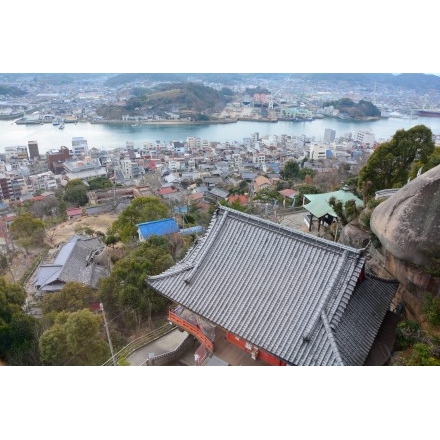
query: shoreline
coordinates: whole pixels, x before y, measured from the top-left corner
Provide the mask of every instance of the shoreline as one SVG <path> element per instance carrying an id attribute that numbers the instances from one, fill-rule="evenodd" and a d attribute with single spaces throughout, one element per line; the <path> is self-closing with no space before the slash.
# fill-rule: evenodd
<path id="1" fill-rule="evenodd" d="M 88 122 L 92 124 L 103 124 L 126 125 L 130 125 L 136 127 L 141 126 L 164 125 L 204 125 L 221 124 L 225 124 L 236 123 L 238 120 L 230 120 L 222 121 L 224 120 L 200 121 L 180 121 L 172 120 L 150 121 L 143 121 L 134 123 L 134 121 L 110 120 L 88 120 L 79 122 Z"/>
<path id="2" fill-rule="evenodd" d="M 253 118 L 239 117 L 234 119 L 222 120 L 198 121 L 166 120 L 154 121 L 140 121 L 140 122 L 116 120 L 84 120 L 78 121 L 79 123 L 84 122 L 88 122 L 92 124 L 102 124 L 125 125 L 130 125 L 134 127 L 161 125 L 202 125 L 231 124 L 243 121 L 247 122 L 276 123 L 280 121 L 284 122 L 288 121 L 295 122 L 309 122 L 314 120 L 314 118 L 310 120 L 308 119 L 297 119 L 279 118 L 275 119 L 263 118 Z M 326 117 L 330 119 L 338 119 L 343 122 L 368 122 L 383 119 L 387 119 L 387 117 L 377 117 L 355 118 L 350 118 L 342 119 L 335 117 Z"/>

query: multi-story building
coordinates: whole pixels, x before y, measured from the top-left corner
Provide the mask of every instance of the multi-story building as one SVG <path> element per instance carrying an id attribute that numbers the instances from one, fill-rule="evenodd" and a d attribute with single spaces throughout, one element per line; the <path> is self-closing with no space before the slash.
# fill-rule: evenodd
<path id="1" fill-rule="evenodd" d="M 65 170 L 64 172 L 66 176 L 67 180 L 80 179 L 86 179 L 98 177 L 103 177 L 107 175 L 106 167 L 102 166 L 99 159 L 93 159 L 89 158 L 86 160 L 81 160 L 65 161 L 63 165 Z"/>
<path id="2" fill-rule="evenodd" d="M 2 201 L 13 201 L 20 200 L 21 196 L 21 184 L 15 179 L 9 177 L 3 174 L 0 174 L 0 197 Z"/>
<path id="3" fill-rule="evenodd" d="M 38 142 L 36 141 L 28 141 L 29 158 L 30 160 L 37 159 L 37 160 L 40 159 L 39 149 L 38 146 Z"/>
<path id="4" fill-rule="evenodd" d="M 374 132 L 373 134 L 371 130 L 367 130 L 363 131 L 359 131 L 355 134 L 354 139 L 354 141 L 361 143 L 364 147 L 372 149 L 374 147 L 375 141 L 375 137 Z"/>
<path id="5" fill-rule="evenodd" d="M 25 146 L 10 146 L 4 148 L 5 152 L 6 160 L 7 162 L 15 160 L 19 160 L 28 159 L 28 154 L 27 147 Z"/>
<path id="6" fill-rule="evenodd" d="M 141 173 L 139 165 L 129 159 L 124 159 L 119 162 L 119 165 L 125 180 L 126 179 L 129 180 L 139 178 Z"/>
<path id="7" fill-rule="evenodd" d="M 71 151 L 67 147 L 63 146 L 58 150 L 49 150 L 46 154 L 46 158 L 48 169 L 57 174 L 63 169 L 63 163 L 71 157 Z"/>
<path id="8" fill-rule="evenodd" d="M 332 129 L 325 129 L 324 136 L 324 142 L 329 143 L 330 143 L 334 142 L 336 135 L 336 131 Z"/>
<path id="9" fill-rule="evenodd" d="M 54 191 L 58 186 L 56 179 L 53 173 L 49 171 L 49 172 L 42 173 L 35 175 L 29 176 L 29 180 L 32 187 L 32 192 L 43 191 Z"/>
<path id="10" fill-rule="evenodd" d="M 88 144 L 86 139 L 82 137 L 73 137 L 72 140 L 72 151 L 73 155 L 79 157 L 83 157 L 88 155 Z"/>
<path id="11" fill-rule="evenodd" d="M 327 150 L 326 146 L 321 144 L 314 143 L 310 145 L 309 152 L 309 158 L 312 160 L 326 159 L 326 150 Z"/>

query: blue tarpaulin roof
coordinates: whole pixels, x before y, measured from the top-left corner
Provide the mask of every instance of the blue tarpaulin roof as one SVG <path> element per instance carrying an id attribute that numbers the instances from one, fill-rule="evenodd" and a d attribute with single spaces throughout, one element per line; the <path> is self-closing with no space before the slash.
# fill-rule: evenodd
<path id="1" fill-rule="evenodd" d="M 180 229 L 176 221 L 172 218 L 168 218 L 155 221 L 137 224 L 139 237 L 140 240 L 144 240 L 148 239 L 152 235 L 160 235 L 158 236 L 179 232 Z"/>

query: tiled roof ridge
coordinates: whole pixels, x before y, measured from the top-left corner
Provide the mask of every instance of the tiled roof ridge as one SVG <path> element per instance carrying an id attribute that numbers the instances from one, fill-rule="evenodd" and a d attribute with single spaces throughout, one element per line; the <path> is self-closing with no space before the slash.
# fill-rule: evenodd
<path id="1" fill-rule="evenodd" d="M 346 286 L 346 288 L 343 295 L 336 299 L 334 303 L 327 311 L 330 321 L 330 325 L 332 329 L 335 329 L 339 323 L 342 316 L 355 289 L 358 282 L 359 276 L 361 272 L 364 265 L 365 258 L 361 254 L 357 258 L 358 262 L 351 275 L 351 279 Z"/>
<path id="2" fill-rule="evenodd" d="M 150 280 L 156 280 L 179 274 L 182 272 L 192 269 L 195 265 L 191 260 L 191 258 L 194 254 L 197 255 L 197 250 L 202 247 L 206 239 L 213 227 L 215 223 L 217 216 L 217 212 L 215 212 L 211 219 L 210 223 L 203 237 L 198 238 L 193 245 L 187 252 L 183 259 L 175 265 L 167 270 L 160 274 L 147 277 L 147 281 Z"/>
<path id="3" fill-rule="evenodd" d="M 324 309 L 322 310 L 321 311 L 321 319 L 323 323 L 325 331 L 331 346 L 336 359 L 337 363 L 341 366 L 345 365 L 343 361 L 342 357 L 339 351 L 334 335 L 329 323 L 328 318 L 326 314 Z"/>
<path id="4" fill-rule="evenodd" d="M 200 255 L 198 255 L 198 259 L 196 263 L 189 274 L 184 278 L 184 282 L 188 284 L 190 283 L 192 278 L 195 274 L 197 270 L 200 266 L 216 239 L 218 235 L 222 229 L 222 227 L 225 222 L 229 212 L 225 212 L 222 216 L 218 225 L 215 229 L 210 235 L 206 234 L 206 237 L 209 237 L 209 242 L 205 244 L 204 248 L 202 250 Z"/>
<path id="5" fill-rule="evenodd" d="M 394 284 L 399 284 L 399 281 L 396 279 L 388 279 L 380 277 L 377 275 L 376 275 L 371 272 L 366 270 L 365 272 L 365 276 L 380 281 L 387 283 Z"/>
<path id="6" fill-rule="evenodd" d="M 230 215 L 241 218 L 243 221 L 247 219 L 249 223 L 264 225 L 271 230 L 277 230 L 291 236 L 295 236 L 303 240 L 308 243 L 316 243 L 325 247 L 332 248 L 336 248 L 339 250 L 347 250 L 354 254 L 361 255 L 365 252 L 365 248 L 358 249 L 339 243 L 332 241 L 294 229 L 254 215 L 248 214 L 219 204 L 219 209 L 230 213 Z"/>
<path id="7" fill-rule="evenodd" d="M 339 259 L 337 266 L 332 273 L 332 277 L 331 282 L 327 283 L 326 289 L 313 314 L 313 316 L 302 335 L 302 339 L 307 342 L 310 341 L 313 333 L 316 329 L 318 325 L 320 318 L 335 290 L 335 287 L 339 285 L 339 281 L 344 273 L 344 275 L 346 274 L 348 265 L 346 264 L 348 257 L 348 251 L 345 250 L 343 254 L 342 258 Z"/>

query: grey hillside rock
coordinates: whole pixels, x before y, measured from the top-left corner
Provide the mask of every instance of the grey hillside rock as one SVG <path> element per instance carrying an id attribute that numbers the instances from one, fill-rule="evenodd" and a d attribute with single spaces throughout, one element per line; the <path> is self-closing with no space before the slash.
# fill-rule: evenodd
<path id="1" fill-rule="evenodd" d="M 388 199 L 375 208 L 372 214 L 370 224 L 372 231 L 379 239 L 383 247 L 397 258 L 421 266 L 439 264 L 434 261 L 434 257 L 440 258 L 440 165 L 415 178 L 408 183 Z"/>

